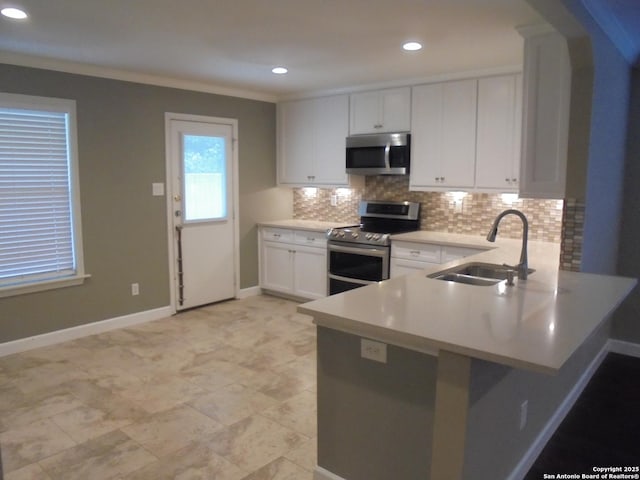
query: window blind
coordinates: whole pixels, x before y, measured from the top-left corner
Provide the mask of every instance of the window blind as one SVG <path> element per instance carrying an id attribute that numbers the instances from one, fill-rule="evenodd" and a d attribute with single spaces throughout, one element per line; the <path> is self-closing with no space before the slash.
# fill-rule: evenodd
<path id="1" fill-rule="evenodd" d="M 46 280 L 76 274 L 73 236 L 68 125 L 68 114 L 64 112 L 0 108 L 0 286 Z"/>

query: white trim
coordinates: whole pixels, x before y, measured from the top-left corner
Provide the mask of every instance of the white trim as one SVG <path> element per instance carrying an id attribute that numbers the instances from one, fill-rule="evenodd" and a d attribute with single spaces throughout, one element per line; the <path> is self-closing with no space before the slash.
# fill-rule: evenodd
<path id="1" fill-rule="evenodd" d="M 0 287 L 0 298 L 80 285 L 91 276 L 85 273 L 84 264 L 82 229 L 82 220 L 77 139 L 77 118 L 76 101 L 72 99 L 7 93 L 0 93 L 0 102 L 3 107 L 24 110 L 50 111 L 66 114 L 66 141 L 68 168 L 67 172 L 70 191 L 69 206 L 70 212 L 72 248 L 72 255 L 75 266 L 73 276 L 61 277 L 55 277 L 53 272 L 45 272 L 38 282 L 37 275 L 26 275 L 22 283 L 7 284 Z"/>
<path id="2" fill-rule="evenodd" d="M 607 345 L 610 352 L 615 353 L 636 357 L 640 358 L 640 344 L 625 341 L 616 339 L 609 339 Z"/>
<path id="3" fill-rule="evenodd" d="M 347 480 L 319 466 L 314 467 L 314 473 L 313 480 Z"/>
<path id="4" fill-rule="evenodd" d="M 20 285 L 11 285 L 3 287 L 0 287 L 0 298 L 8 297 L 32 293 L 73 286 L 82 285 L 86 279 L 92 276 L 88 274 L 82 275 L 75 275 L 71 277 L 67 277 L 38 282 L 29 283 Z"/>
<path id="5" fill-rule="evenodd" d="M 507 65 L 505 66 L 471 70 L 452 73 L 437 74 L 425 77 L 421 77 L 385 82 L 358 85 L 332 89 L 306 91 L 298 94 L 288 95 L 282 95 L 277 98 L 278 102 L 330 96 L 342 94 L 348 94 L 388 88 L 407 87 L 412 87 L 426 84 L 494 76 L 522 73 L 522 65 Z"/>
<path id="6" fill-rule="evenodd" d="M 250 297 L 257 296 L 262 294 L 262 289 L 258 286 L 252 286 L 254 287 L 243 288 L 245 289 L 240 289 L 237 293 L 236 298 L 238 299 L 242 299 Z"/>
<path id="7" fill-rule="evenodd" d="M 524 478 L 546 445 L 571 409 L 597 370 L 609 351 L 609 340 L 602 348 L 583 373 L 569 393 L 556 410 L 542 430 L 535 439 L 506 480 L 520 480 Z"/>
<path id="8" fill-rule="evenodd" d="M 16 340 L 0 344 L 0 357 L 22 352 L 33 349 L 48 346 L 91 335 L 161 319 L 171 315 L 170 306 L 135 313 L 60 330 Z"/>
<path id="9" fill-rule="evenodd" d="M 45 69 L 62 72 L 138 83 L 150 85 L 194 91 L 275 103 L 277 99 L 276 96 L 262 92 L 225 87 L 209 83 L 135 72 L 48 58 L 7 52 L 0 52 L 0 63 L 28 67 Z"/>
<path id="10" fill-rule="evenodd" d="M 234 283 L 234 290 L 236 299 L 240 294 L 240 272 L 239 209 L 239 135 L 237 119 L 188 114 L 165 112 L 165 146 L 166 194 L 168 249 L 169 272 L 170 306 L 172 315 L 177 312 L 177 301 L 175 289 L 176 275 L 175 263 L 173 219 L 174 212 L 173 195 L 173 178 L 171 121 L 186 121 L 206 123 L 231 126 L 232 132 L 232 167 L 233 209 L 232 215 L 234 244 L 234 266 L 235 270 Z"/>

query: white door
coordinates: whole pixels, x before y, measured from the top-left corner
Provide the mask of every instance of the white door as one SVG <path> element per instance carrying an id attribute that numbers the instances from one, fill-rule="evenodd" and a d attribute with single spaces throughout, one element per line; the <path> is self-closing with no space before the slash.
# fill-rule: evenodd
<path id="1" fill-rule="evenodd" d="M 199 121 L 168 119 L 168 143 L 170 163 L 172 207 L 170 211 L 173 237 L 174 287 L 176 311 L 235 297 L 236 279 L 236 246 L 234 222 L 234 203 L 233 124 L 212 123 Z"/>

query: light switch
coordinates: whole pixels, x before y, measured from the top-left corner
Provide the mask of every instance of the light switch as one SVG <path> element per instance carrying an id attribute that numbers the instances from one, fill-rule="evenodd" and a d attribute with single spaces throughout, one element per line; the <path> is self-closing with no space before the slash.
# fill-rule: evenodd
<path id="1" fill-rule="evenodd" d="M 155 196 L 164 196 L 165 192 L 164 191 L 164 183 L 152 183 L 152 195 Z"/>

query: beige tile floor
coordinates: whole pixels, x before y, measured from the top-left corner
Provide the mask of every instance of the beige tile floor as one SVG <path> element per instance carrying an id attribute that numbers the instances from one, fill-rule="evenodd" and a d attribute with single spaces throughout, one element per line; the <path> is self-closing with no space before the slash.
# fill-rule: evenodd
<path id="1" fill-rule="evenodd" d="M 296 303 L 268 296 L 259 296 L 212 305 L 153 322 L 0 358 L 0 441 L 6 480 L 144 480 L 148 479 L 283 480 L 310 480 L 316 461 L 315 332 L 309 317 L 295 313 Z"/>

